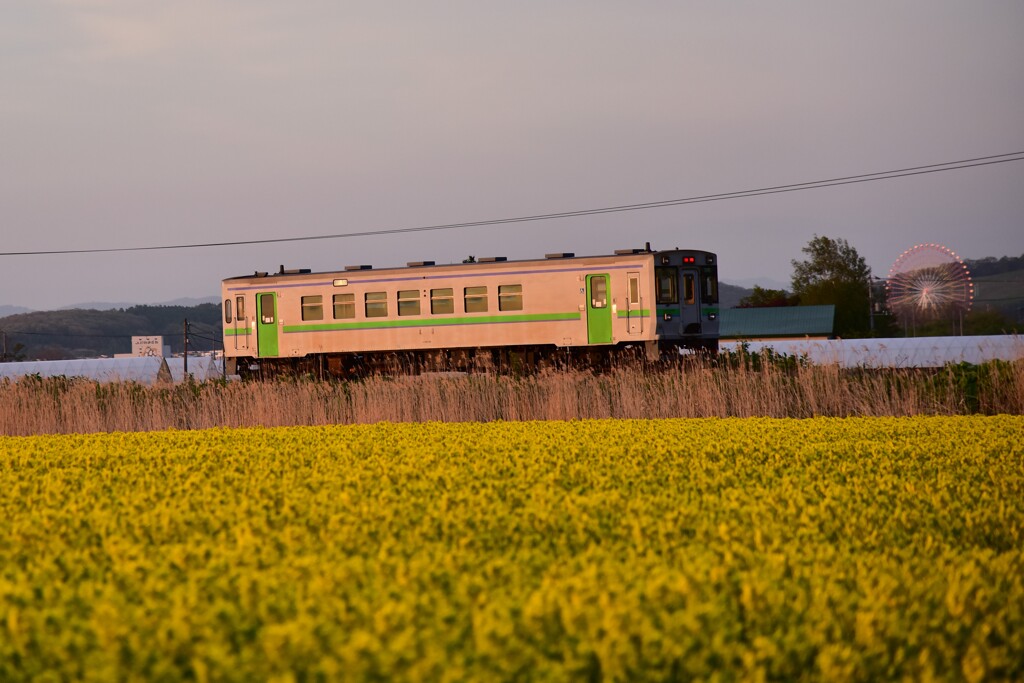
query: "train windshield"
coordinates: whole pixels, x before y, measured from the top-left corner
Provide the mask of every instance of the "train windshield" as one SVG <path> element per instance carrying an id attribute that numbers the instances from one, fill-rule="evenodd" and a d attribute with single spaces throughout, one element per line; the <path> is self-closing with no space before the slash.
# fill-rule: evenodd
<path id="1" fill-rule="evenodd" d="M 668 268 L 658 267 L 656 271 L 657 288 L 656 295 L 656 301 L 660 304 L 669 304 L 678 303 L 679 299 L 678 290 L 678 268 Z"/>

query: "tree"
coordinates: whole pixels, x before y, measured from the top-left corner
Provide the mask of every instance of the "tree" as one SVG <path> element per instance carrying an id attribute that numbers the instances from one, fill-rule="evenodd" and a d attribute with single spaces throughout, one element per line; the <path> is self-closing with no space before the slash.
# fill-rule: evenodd
<path id="1" fill-rule="evenodd" d="M 835 304 L 835 318 L 834 333 L 842 338 L 868 335 L 870 325 L 869 316 L 870 309 L 869 284 L 871 272 L 864 259 L 845 239 L 832 239 L 828 237 L 816 235 L 802 250 L 808 257 L 803 261 L 793 260 L 792 291 L 804 305 Z"/>
<path id="2" fill-rule="evenodd" d="M 25 346 L 20 343 L 15 343 L 8 349 L 8 342 L 6 337 L 6 333 L 3 333 L 3 346 L 0 352 L 0 362 L 16 362 L 25 360 L 25 354 L 23 353 Z"/>
<path id="3" fill-rule="evenodd" d="M 741 308 L 782 307 L 799 305 L 800 301 L 798 297 L 790 294 L 785 290 L 778 290 L 765 288 L 755 285 L 751 294 L 740 299 L 738 307 Z"/>

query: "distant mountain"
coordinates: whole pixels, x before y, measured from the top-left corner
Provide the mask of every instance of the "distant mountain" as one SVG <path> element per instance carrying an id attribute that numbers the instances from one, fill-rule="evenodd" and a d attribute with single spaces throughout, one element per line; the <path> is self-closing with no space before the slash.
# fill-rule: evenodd
<path id="1" fill-rule="evenodd" d="M 752 292 L 754 286 L 759 286 L 764 289 L 789 290 L 791 286 L 789 282 L 784 283 L 774 279 L 766 277 L 755 277 L 751 278 L 735 279 L 731 281 L 732 285 L 743 288 L 748 288 L 748 291 Z"/>
<path id="2" fill-rule="evenodd" d="M 130 302 L 83 302 L 82 303 L 70 304 L 59 307 L 53 310 L 59 311 L 64 310 L 87 310 L 106 311 L 129 308 L 138 304 Z"/>
<path id="3" fill-rule="evenodd" d="M 219 304 L 220 300 L 218 296 L 209 296 L 211 297 L 199 298 L 181 298 L 155 305 L 166 306 L 174 306 L 187 307 L 198 306 L 204 304 Z"/>
<path id="4" fill-rule="evenodd" d="M 105 311 L 110 310 L 125 309 L 140 306 L 162 306 L 189 307 L 213 303 L 219 303 L 219 297 L 212 296 L 203 298 L 181 298 L 166 302 L 150 304 L 141 304 L 137 302 L 90 302 L 78 303 L 64 306 L 56 310 L 70 310 L 81 309 Z"/>
<path id="5" fill-rule="evenodd" d="M 21 313 L 26 313 L 31 311 L 31 309 L 19 306 L 4 305 L 0 305 L 0 318 Z"/>
<path id="6" fill-rule="evenodd" d="M 719 284 L 719 306 L 724 309 L 737 307 L 741 299 L 752 294 L 753 290 L 743 287 L 721 282 Z"/>

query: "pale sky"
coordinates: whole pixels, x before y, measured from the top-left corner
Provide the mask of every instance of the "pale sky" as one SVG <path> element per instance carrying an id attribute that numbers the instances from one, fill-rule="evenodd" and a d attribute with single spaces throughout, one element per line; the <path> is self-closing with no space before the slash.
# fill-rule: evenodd
<path id="1" fill-rule="evenodd" d="M 445 224 L 666 200 L 852 175 L 1024 150 L 1024 3 L 949 0 L 834 2 L 581 2 L 343 2 L 339 0 L 3 0 L 0 6 L 0 252 L 129 247 L 272 239 Z M 645 245 L 717 251 L 723 282 L 789 286 L 791 264 L 814 234 L 846 238 L 882 277 L 903 250 L 920 242 L 941 242 L 967 258 L 1024 254 L 1024 166 L 1023 162 L 788 194 L 543 222 L 307 242 L 128 253 L 0 257 L 0 303 L 48 309 L 88 301 L 158 303 L 182 297 L 216 297 L 222 278 L 285 266 L 329 270 L 350 264 L 403 265 L 408 261 L 459 262 L 468 255 L 531 258 L 568 250 L 583 256 Z"/>

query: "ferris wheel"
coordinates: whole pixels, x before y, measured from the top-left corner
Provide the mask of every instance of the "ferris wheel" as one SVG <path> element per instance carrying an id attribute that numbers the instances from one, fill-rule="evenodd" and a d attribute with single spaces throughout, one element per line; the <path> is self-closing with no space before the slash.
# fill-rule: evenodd
<path id="1" fill-rule="evenodd" d="M 903 252 L 890 269 L 886 284 L 887 298 L 890 311 L 906 325 L 910 325 L 944 319 L 959 319 L 970 310 L 974 296 L 974 285 L 967 267 L 956 253 L 941 244 L 929 243 L 917 245 Z"/>

